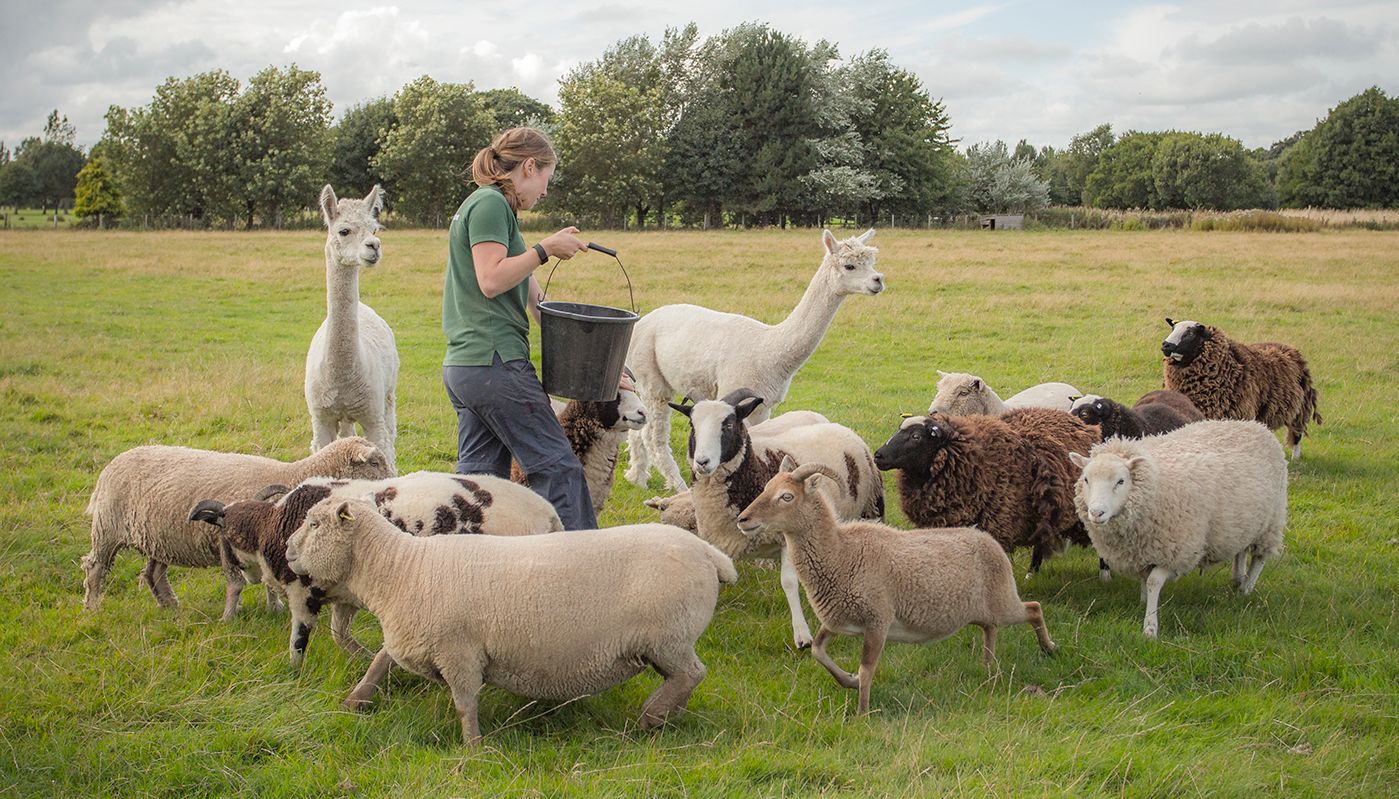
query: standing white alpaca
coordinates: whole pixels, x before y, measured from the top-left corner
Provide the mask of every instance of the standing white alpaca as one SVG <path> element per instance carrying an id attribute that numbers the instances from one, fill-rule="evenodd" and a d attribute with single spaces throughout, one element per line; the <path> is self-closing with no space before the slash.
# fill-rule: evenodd
<path id="1" fill-rule="evenodd" d="M 305 394 L 313 428 L 312 453 L 340 437 L 353 436 L 356 421 L 363 427 L 363 433 L 385 456 L 391 469 L 396 469 L 394 445 L 396 434 L 395 393 L 399 362 L 393 331 L 375 311 L 359 301 L 359 269 L 375 266 L 381 258 L 378 215 L 383 206 L 382 189 L 376 184 L 364 200 L 338 200 L 330 184 L 322 189 L 319 201 L 328 229 L 326 248 L 327 317 L 312 339 L 306 362 Z"/>
<path id="2" fill-rule="evenodd" d="M 669 445 L 670 417 L 666 404 L 680 394 L 694 401 L 717 399 L 736 389 L 747 388 L 768 401 L 750 417 L 750 424 L 762 423 L 786 396 L 792 379 L 820 343 L 845 297 L 852 294 L 876 295 L 884 289 L 883 276 L 874 269 L 877 249 L 867 244 L 876 232 L 871 228 L 862 235 L 838 242 L 828 229 L 821 234 L 826 254 L 798 304 L 788 317 L 778 325 L 768 325 L 744 316 L 687 304 L 665 305 L 643 316 L 634 329 L 627 358 L 646 409 L 649 424 L 629 434 L 630 465 L 625 477 L 636 485 L 645 486 L 651 467 L 657 469 L 673 492 L 686 487 Z"/>

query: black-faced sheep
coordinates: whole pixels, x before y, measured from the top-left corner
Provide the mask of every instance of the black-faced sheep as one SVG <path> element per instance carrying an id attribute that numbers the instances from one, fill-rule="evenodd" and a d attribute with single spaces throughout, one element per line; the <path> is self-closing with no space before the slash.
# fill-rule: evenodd
<path id="1" fill-rule="evenodd" d="M 1301 438 L 1306 435 L 1309 423 L 1323 424 L 1317 408 L 1317 394 L 1306 362 L 1298 349 L 1282 343 L 1243 344 L 1232 340 L 1217 328 L 1192 321 L 1175 322 L 1167 318 L 1173 332 L 1162 342 L 1164 388 L 1184 393 L 1207 419 L 1231 419 L 1257 421 L 1272 429 L 1287 428 L 1286 440 L 1294 459 L 1301 456 Z"/>
<path id="2" fill-rule="evenodd" d="M 596 531 L 506 538 L 487 536 L 406 537 L 365 503 L 330 498 L 315 506 L 287 546 L 290 568 L 319 584 L 342 589 L 363 601 L 384 629 L 384 654 L 374 665 L 392 662 L 450 687 L 466 745 L 478 744 L 477 696 L 484 683 L 527 697 L 563 702 L 605 690 L 651 667 L 665 679 L 644 704 L 640 722 L 644 729 L 654 728 L 683 707 L 707 671 L 695 652 L 695 644 L 713 616 L 720 584 L 737 580 L 732 562 L 716 549 L 681 529 L 655 524 L 625 526 Z M 358 708 L 367 698 L 358 686 L 344 704 Z M 369 695 L 379 677 L 371 665 Z"/>
<path id="3" fill-rule="evenodd" d="M 552 505 L 529 489 L 492 476 L 419 472 L 379 481 L 314 479 L 301 483 L 274 500 L 270 497 L 227 504 L 208 499 L 195 505 L 189 518 L 213 525 L 222 535 L 232 557 L 244 564 L 254 563 L 288 596 L 291 615 L 289 655 L 294 666 L 301 664 L 320 606 L 332 602 L 332 637 L 341 647 L 354 654 L 368 654 L 349 632 L 357 606 L 353 598 L 336 596 L 292 573 L 286 562 L 286 544 L 312 506 L 325 498 L 369 498 L 379 512 L 399 530 L 417 536 L 468 534 L 519 535 L 558 531 L 564 528 Z"/>
<path id="4" fill-rule="evenodd" d="M 1073 414 L 1086 424 L 1098 426 L 1103 440 L 1114 437 L 1135 439 L 1167 432 L 1204 418 L 1187 396 L 1175 391 L 1155 390 L 1141 397 L 1130 409 L 1108 398 L 1096 397 L 1089 402 L 1075 403 Z"/>
<path id="5" fill-rule="evenodd" d="M 942 414 L 905 419 L 899 431 L 874 454 L 877 466 L 883 470 L 899 469 L 898 482 L 901 506 L 907 518 L 919 528 L 974 526 L 992 535 L 1008 554 L 1018 547 L 1032 548 L 1031 573 L 1037 571 L 1043 559 L 1062 550 L 1066 539 L 1087 546 L 1087 536 L 1073 512 L 1072 491 L 1077 472 L 1068 459 L 1068 452 L 1086 453 L 1098 440 L 1097 433 L 1066 412 L 1046 409 L 1018 409 L 1001 417 L 981 416 L 950 417 Z"/>
<path id="6" fill-rule="evenodd" d="M 1146 608 L 1143 632 L 1154 639 L 1159 629 L 1157 609 L 1160 591 L 1165 582 L 1201 568 L 1232 560 L 1234 585 L 1243 594 L 1251 592 L 1266 560 L 1282 551 L 1287 509 L 1287 467 L 1285 455 L 1272 432 L 1253 421 L 1200 421 L 1163 435 L 1134 440 L 1114 439 L 1094 448 L 1088 459 L 1076 453 L 1070 457 L 1083 472 L 1075 487 L 1075 508 L 1099 554 L 1118 572 L 1143 581 L 1142 595 Z"/>
<path id="7" fill-rule="evenodd" d="M 225 558 L 217 530 L 188 520 L 191 506 L 205 498 L 233 501 L 250 498 L 270 483 L 294 484 L 313 476 L 379 478 L 393 473 L 386 456 L 363 437 L 338 439 L 312 455 L 291 464 L 255 455 L 223 453 L 172 446 L 151 445 L 134 448 L 115 457 L 100 473 L 86 510 L 92 518 L 91 551 L 80 562 L 86 573 L 84 607 L 92 611 L 100 604 L 104 581 L 120 549 L 133 548 L 149 559 L 140 579 L 162 607 L 176 607 L 178 602 L 165 575 L 169 566 L 197 568 L 222 566 L 226 581 L 224 619 L 230 619 L 236 611 L 238 595 L 247 582 L 242 569 Z"/>
<path id="8" fill-rule="evenodd" d="M 746 534 L 783 535 L 801 582 L 821 624 L 812 646 L 812 654 L 844 688 L 859 688 L 858 713 L 867 713 L 873 677 L 886 640 L 921 644 L 946 638 L 971 623 L 983 628 L 983 656 L 988 665 L 993 660 L 998 627 L 1010 624 L 1030 623 L 1044 652 L 1056 649 L 1048 633 L 1039 603 L 1020 601 L 1009 558 L 992 537 L 971 527 L 902 531 L 874 522 L 839 523 L 826 497 L 815 487 L 822 475 L 836 481 L 840 477 L 823 465 L 797 465 L 788 457 L 760 495 L 739 514 L 738 525 Z M 843 670 L 825 652 L 826 641 L 835 633 L 864 637 L 858 677 Z"/>
<path id="9" fill-rule="evenodd" d="M 839 482 L 821 487 L 842 519 L 882 519 L 884 510 L 883 484 L 867 445 L 852 430 L 834 423 L 795 425 L 773 435 L 753 438 L 744 421 L 764 400 L 743 388 L 719 400 L 706 400 L 692 405 L 671 405 L 690 419 L 689 462 L 695 480 L 691 490 L 698 535 L 732 558 L 781 558 L 782 584 L 792 618 L 794 644 L 800 649 L 810 645 L 811 637 L 800 602 L 799 581 L 780 537 L 754 539 L 743 535 L 736 525 L 736 517 L 763 489 L 786 455 L 808 463 L 824 465 L 843 477 Z"/>

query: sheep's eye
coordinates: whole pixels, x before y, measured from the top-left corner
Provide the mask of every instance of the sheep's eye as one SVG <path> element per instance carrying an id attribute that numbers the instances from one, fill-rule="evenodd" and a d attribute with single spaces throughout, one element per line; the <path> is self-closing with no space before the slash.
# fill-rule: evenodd
<path id="1" fill-rule="evenodd" d="M 844 264 L 844 269 L 847 271 L 854 271 L 856 267 L 854 264 Z"/>
<path id="2" fill-rule="evenodd" d="M 1125 478 L 1118 480 L 1116 485 L 1119 487 L 1123 486 L 1125 482 Z"/>
<path id="3" fill-rule="evenodd" d="M 779 496 L 779 500 L 783 502 L 790 502 L 794 500 L 794 495 L 789 492 L 784 492 Z"/>
<path id="4" fill-rule="evenodd" d="M 343 228 L 339 230 L 339 235 L 343 237 L 348 236 L 350 232 L 350 228 Z"/>
<path id="5" fill-rule="evenodd" d="M 314 520 L 309 523 L 309 527 L 314 529 L 318 527 L 319 526 L 319 522 Z"/>

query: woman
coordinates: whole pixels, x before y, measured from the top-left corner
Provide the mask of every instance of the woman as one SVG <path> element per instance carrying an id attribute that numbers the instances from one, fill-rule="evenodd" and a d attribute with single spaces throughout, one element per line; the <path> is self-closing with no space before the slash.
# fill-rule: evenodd
<path id="1" fill-rule="evenodd" d="M 581 465 L 572 451 L 529 358 L 527 311 L 538 322 L 541 290 L 532 272 L 551 258 L 569 259 L 586 248 L 574 227 L 565 228 L 527 249 L 519 229 L 517 211 L 530 209 L 544 197 L 558 161 L 551 142 L 541 131 L 522 127 L 504 131 L 472 160 L 472 179 L 480 187 L 461 204 L 449 227 L 449 256 L 444 290 L 443 330 L 449 340 L 442 378 L 458 418 L 458 474 L 486 473 L 508 478 L 512 454 L 527 474 L 532 488 L 553 503 L 567 530 L 598 528 Z"/>

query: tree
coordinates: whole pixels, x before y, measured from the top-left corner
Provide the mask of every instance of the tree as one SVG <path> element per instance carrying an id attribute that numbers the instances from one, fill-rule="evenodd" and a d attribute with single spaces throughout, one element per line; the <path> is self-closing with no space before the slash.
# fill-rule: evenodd
<path id="1" fill-rule="evenodd" d="M 470 178 L 470 163 L 476 152 L 489 144 L 497 122 L 470 84 L 440 83 L 425 75 L 403 87 L 394 98 L 394 111 L 399 123 L 389 131 L 380 150 L 371 160 L 371 165 L 397 188 L 396 209 L 410 220 L 422 224 L 441 225 L 469 192 L 465 184 Z"/>
<path id="2" fill-rule="evenodd" d="M 1379 87 L 1371 87 L 1339 104 L 1292 148 L 1286 153 L 1279 166 L 1278 189 L 1284 203 L 1292 206 L 1313 205 L 1335 208 L 1375 207 L 1399 207 L 1399 97 L 1390 98 Z"/>
<path id="3" fill-rule="evenodd" d="M 334 145 L 329 172 L 329 181 L 340 194 L 357 197 L 364 196 L 374 184 L 380 184 L 385 189 L 390 205 L 397 199 L 396 187 L 392 186 L 372 164 L 389 132 L 397 124 L 392 98 L 381 97 L 350 107 L 332 130 Z"/>
<path id="4" fill-rule="evenodd" d="M 495 119 L 495 128 L 499 131 L 515 127 L 531 125 L 535 126 L 548 124 L 553 121 L 554 111 L 549 105 L 526 95 L 516 88 L 488 90 L 480 93 L 485 108 Z"/>
<path id="5" fill-rule="evenodd" d="M 283 210 L 311 206 L 327 176 L 332 146 L 330 130 L 331 105 L 318 73 L 291 65 L 284 70 L 269 66 L 249 80 L 246 90 L 234 101 L 228 121 L 236 174 L 235 196 L 247 229 L 251 229 L 259 210 L 264 220 L 279 225 Z"/>
<path id="6" fill-rule="evenodd" d="M 17 208 L 30 205 L 37 193 L 37 182 L 32 167 L 24 161 L 13 160 L 0 168 L 0 205 L 9 205 Z"/>
<path id="7" fill-rule="evenodd" d="M 659 176 L 664 157 L 664 110 L 659 88 L 639 89 L 600 69 L 582 69 L 562 80 L 556 141 L 564 163 L 561 191 L 564 206 L 577 213 L 596 215 L 610 225 L 619 223 L 628 209 L 634 209 L 638 226 L 643 226 L 647 213 L 659 202 L 661 191 Z"/>
<path id="8" fill-rule="evenodd" d="M 1152 165 L 1156 147 L 1163 134 L 1130 131 L 1098 155 L 1097 165 L 1087 176 L 1082 189 L 1083 203 L 1092 207 L 1122 209 L 1152 207 L 1155 196 L 1155 180 Z"/>
<path id="9" fill-rule="evenodd" d="M 1201 209 L 1227 210 L 1268 206 L 1272 204 L 1263 169 L 1244 149 L 1239 141 L 1222 135 L 1172 132 L 1164 135 L 1156 145 L 1152 160 L 1153 188 L 1152 207 L 1158 209 Z"/>
<path id="10" fill-rule="evenodd" d="M 75 193 L 74 213 L 80 218 L 86 219 L 97 216 L 108 219 L 114 220 L 123 215 L 124 209 L 121 193 L 112 175 L 105 166 L 104 158 L 94 155 L 77 175 Z"/>
<path id="11" fill-rule="evenodd" d="M 968 208 L 980 213 L 1023 213 L 1041 208 L 1048 204 L 1048 184 L 1033 173 L 1033 159 L 1029 157 L 1016 158 L 1011 155 L 1005 143 L 999 140 L 993 143 L 972 145 L 968 148 L 964 165 L 965 187 L 964 200 Z"/>
<path id="12" fill-rule="evenodd" d="M 1101 155 L 1114 144 L 1114 135 L 1110 124 L 1102 124 L 1090 131 L 1073 137 L 1067 149 L 1055 155 L 1049 182 L 1051 186 L 1051 201 L 1056 204 L 1067 205 L 1090 204 L 1086 192 L 1088 177 L 1098 166 Z"/>

